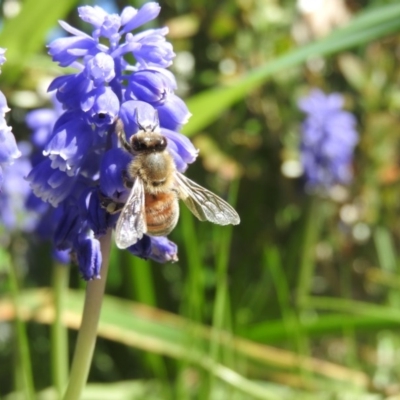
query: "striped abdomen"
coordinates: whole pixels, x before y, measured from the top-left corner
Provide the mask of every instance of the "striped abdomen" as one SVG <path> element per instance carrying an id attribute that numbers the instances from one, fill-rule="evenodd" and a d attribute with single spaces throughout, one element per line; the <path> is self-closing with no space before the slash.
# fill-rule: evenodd
<path id="1" fill-rule="evenodd" d="M 169 234 L 177 224 L 179 213 L 179 206 L 177 197 L 174 191 L 169 191 L 156 194 L 145 194 L 145 205 L 147 229 L 147 233 L 154 236 L 164 236 Z"/>

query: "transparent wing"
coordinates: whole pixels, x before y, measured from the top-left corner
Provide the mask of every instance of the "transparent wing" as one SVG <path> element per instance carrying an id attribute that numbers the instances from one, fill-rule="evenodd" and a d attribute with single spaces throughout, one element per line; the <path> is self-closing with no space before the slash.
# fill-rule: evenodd
<path id="1" fill-rule="evenodd" d="M 236 225 L 240 223 L 240 218 L 236 211 L 225 201 L 215 194 L 199 185 L 180 173 L 176 171 L 176 181 L 180 199 L 185 203 L 190 210 L 199 220 L 204 221 L 206 220 L 221 225 L 226 225 L 231 224 Z"/>
<path id="2" fill-rule="evenodd" d="M 145 217 L 145 208 L 144 210 L 145 203 L 144 188 L 142 180 L 140 178 L 136 178 L 128 199 L 122 210 L 117 222 L 115 237 L 115 241 L 118 248 L 124 249 L 133 245 L 142 238 L 144 233 L 146 233 L 147 229 Z"/>

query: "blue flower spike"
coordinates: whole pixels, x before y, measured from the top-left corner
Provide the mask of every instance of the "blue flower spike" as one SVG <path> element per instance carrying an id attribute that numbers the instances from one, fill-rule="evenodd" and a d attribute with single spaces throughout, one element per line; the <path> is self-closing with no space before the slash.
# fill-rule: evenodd
<path id="1" fill-rule="evenodd" d="M 354 150 L 359 138 L 356 128 L 356 118 L 349 112 L 343 110 L 344 98 L 339 94 L 335 93 L 327 95 L 316 88 L 306 97 L 299 100 L 299 108 L 307 115 L 302 125 L 301 136 L 301 159 L 305 173 L 306 183 L 309 188 L 314 189 L 319 188 L 328 189 L 337 184 L 347 185 L 352 181 L 352 162 Z"/>
<path id="2" fill-rule="evenodd" d="M 177 131 L 188 121 L 190 114 L 184 102 L 175 94 L 176 82 L 172 73 L 166 69 L 171 65 L 175 54 L 171 45 L 165 38 L 169 28 L 157 28 L 138 31 L 141 26 L 155 19 L 161 10 L 156 2 L 148 2 L 138 9 L 130 6 L 124 8 L 120 15 L 108 13 L 98 6 L 84 6 L 78 8 L 79 17 L 92 27 L 90 35 L 62 21 L 59 25 L 71 35 L 55 40 L 48 47 L 53 60 L 63 67 L 74 68 L 76 72 L 55 78 L 48 90 L 54 92 L 56 108 L 55 112 L 40 110 L 29 114 L 28 121 L 34 132 L 34 139 L 43 149 L 43 154 L 37 157 L 27 178 L 35 195 L 55 208 L 55 217 L 58 225 L 54 229 L 54 240 L 59 250 L 72 252 L 76 254 L 82 276 L 87 280 L 98 279 L 101 275 L 101 251 L 98 239 L 110 228 L 115 227 L 117 216 L 110 212 L 114 202 L 120 204 L 126 201 L 130 191 L 123 179 L 123 173 L 132 156 L 122 149 L 115 131 L 118 119 L 123 122 L 127 140 L 139 130 L 138 122 L 143 127 L 158 114 L 160 132 L 168 139 L 168 148 L 178 171 L 182 172 L 197 158 L 197 152 L 190 140 Z M 164 237 L 155 238 L 144 235 L 143 239 L 127 250 L 142 258 L 164 262 L 177 260 L 177 246 Z"/>

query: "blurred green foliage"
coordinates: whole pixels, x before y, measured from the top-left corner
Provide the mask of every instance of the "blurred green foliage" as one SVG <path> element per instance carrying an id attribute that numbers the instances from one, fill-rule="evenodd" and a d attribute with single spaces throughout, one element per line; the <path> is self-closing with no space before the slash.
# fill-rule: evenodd
<path id="1" fill-rule="evenodd" d="M 185 208 L 171 238 L 179 244 L 180 262 L 163 266 L 133 258 L 129 253 L 113 250 L 105 304 L 86 399 L 395 399 L 400 396 L 399 341 L 400 315 L 399 238 L 399 194 L 400 4 L 396 1 L 372 0 L 338 1 L 332 10 L 326 6 L 314 15 L 301 13 L 293 0 L 234 0 L 222 2 L 169 0 L 161 3 L 160 25 L 167 24 L 177 57 L 172 70 L 177 76 L 180 95 L 186 98 L 194 117 L 184 129 L 200 150 L 200 159 L 187 171 L 189 176 L 235 203 L 242 221 L 238 227 L 220 227 L 196 221 Z M 31 237 L 16 237 L 3 245 L 0 261 L 0 396 L 15 399 L 10 393 L 23 387 L 15 342 L 15 315 L 9 295 L 14 281 L 9 272 L 9 254 L 19 254 L 15 262 L 19 292 L 17 300 L 23 309 L 18 319 L 29 321 L 27 329 L 35 388 L 43 400 L 56 398 L 51 389 L 49 325 L 53 320 L 50 294 L 38 288 L 51 286 L 52 265 L 46 248 L 30 248 Z M 47 104 L 44 88 L 59 71 L 45 54 L 45 46 L 58 18 L 77 24 L 76 1 L 27 0 L 23 3 L 4 1 L 0 46 L 9 48 L 0 83 L 12 109 L 10 121 L 18 140 L 28 137 L 23 122 L 26 111 Z M 344 94 L 347 108 L 356 114 L 361 138 L 354 161 L 355 180 L 351 187 L 334 190 L 329 196 L 319 197 L 304 193 L 302 179 L 287 166 L 298 166 L 299 129 L 302 117 L 297 108 L 297 100 L 313 87 Z M 71 352 L 76 339 L 84 284 L 79 278 L 77 269 L 72 266 L 66 308 Z M 10 3 L 20 4 L 20 11 L 14 18 L 6 15 Z M 116 1 L 120 9 L 128 3 Z"/>

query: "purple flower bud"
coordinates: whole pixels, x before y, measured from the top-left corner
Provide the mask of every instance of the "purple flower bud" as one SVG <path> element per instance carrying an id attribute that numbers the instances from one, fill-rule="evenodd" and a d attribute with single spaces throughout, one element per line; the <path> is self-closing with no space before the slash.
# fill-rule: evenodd
<path id="1" fill-rule="evenodd" d="M 90 126 L 84 120 L 80 118 L 80 115 L 73 112 L 69 112 L 70 116 L 69 118 L 65 118 L 66 122 L 55 127 L 55 131 L 49 140 L 43 152 L 43 156 L 47 156 L 52 160 L 51 167 L 65 172 L 70 176 L 76 175 L 77 169 L 81 166 L 84 159 L 93 143 L 93 132 Z"/>
<path id="2" fill-rule="evenodd" d="M 169 240 L 165 237 L 152 237 L 145 234 L 141 240 L 140 240 L 134 245 L 128 248 L 128 252 L 129 251 L 136 256 L 145 259 L 152 259 L 157 262 L 162 263 L 170 262 L 174 262 L 178 261 L 177 252 L 177 245 Z"/>
<path id="3" fill-rule="evenodd" d="M 79 267 L 82 277 L 86 280 L 101 279 L 100 273 L 101 269 L 102 258 L 100 246 L 100 242 L 96 239 L 86 235 L 82 234 L 77 241 L 76 250 Z"/>
<path id="4" fill-rule="evenodd" d="M 79 36 L 75 37 L 58 38 L 49 45 L 49 55 L 52 55 L 53 61 L 58 62 L 60 66 L 64 67 L 68 67 L 81 57 L 88 55 L 92 55 L 96 54 L 97 43 L 94 39 L 88 36 Z"/>
<path id="5" fill-rule="evenodd" d="M 148 22 L 156 18 L 159 14 L 161 7 L 157 3 L 153 2 L 146 3 L 138 10 L 133 9 L 133 7 L 126 7 L 123 11 L 122 18 L 123 28 L 121 33 L 125 33 L 131 31 Z"/>
<path id="6" fill-rule="evenodd" d="M 108 13 L 100 7 L 98 6 L 81 6 L 83 7 L 78 7 L 78 13 L 80 18 L 84 21 L 92 25 L 97 28 L 100 28 L 103 24 L 105 20 L 108 15 Z"/>
<path id="7" fill-rule="evenodd" d="M 181 126 L 187 123 L 191 115 L 185 103 L 179 97 L 172 93 L 170 93 L 166 98 L 164 104 L 158 107 L 157 108 L 158 113 L 161 125 L 166 128 L 172 130 L 180 130 Z"/>
<path id="8" fill-rule="evenodd" d="M 140 239 L 137 243 L 132 246 L 128 247 L 128 249 L 127 250 L 136 256 L 147 260 L 150 256 L 151 252 L 151 239 L 148 235 L 144 235 L 142 239 Z"/>
<path id="9" fill-rule="evenodd" d="M 116 148 L 110 150 L 104 154 L 100 168 L 100 190 L 103 195 L 115 201 L 120 202 L 126 201 L 129 192 L 124 184 L 123 175 L 123 171 L 126 171 L 127 166 L 132 160 L 132 156 L 124 150 L 120 148 Z"/>
<path id="10" fill-rule="evenodd" d="M 172 141 L 168 141 L 168 147 L 167 145 L 168 150 L 174 161 L 176 169 L 180 172 L 185 172 L 188 166 L 183 160 L 180 156 L 176 145 Z"/>
<path id="11" fill-rule="evenodd" d="M 155 106 L 160 106 L 165 103 L 168 93 L 172 93 L 176 86 L 176 82 L 171 75 L 163 73 L 158 70 L 140 70 L 132 75 L 129 81 L 126 96 L 131 98 L 149 103 Z"/>
<path id="12" fill-rule="evenodd" d="M 175 146 L 174 149 L 179 155 L 179 156 L 185 164 L 189 164 L 194 162 L 198 155 L 199 150 L 195 148 L 191 141 L 185 136 L 181 134 L 171 130 L 162 128 L 161 133 L 167 138 L 169 147 L 173 145 Z"/>
<path id="13" fill-rule="evenodd" d="M 117 96 L 110 87 L 99 86 L 101 87 L 96 88 L 82 96 L 81 107 L 82 111 L 88 114 L 88 121 L 90 124 L 94 124 L 98 127 L 102 127 L 107 125 L 111 125 L 116 119 L 120 107 L 119 100 Z"/>
<path id="14" fill-rule="evenodd" d="M 56 97 L 59 102 L 68 110 L 79 109 L 82 97 L 93 89 L 94 85 L 92 81 L 86 77 L 84 73 L 75 74 L 62 76 L 55 78 L 49 87 L 48 91 L 56 90 Z"/>
<path id="15" fill-rule="evenodd" d="M 66 266 L 70 263 L 71 259 L 70 252 L 70 250 L 61 250 L 53 249 L 52 252 L 53 257 L 58 263 L 63 264 Z"/>
<path id="16" fill-rule="evenodd" d="M 177 245 L 165 237 L 151 237 L 151 252 L 149 257 L 154 260 L 160 263 L 170 262 L 174 262 L 178 261 L 177 250 Z"/>
<path id="17" fill-rule="evenodd" d="M 172 61 L 175 55 L 171 44 L 165 40 L 165 36 L 168 32 L 168 28 L 162 28 L 160 29 L 156 29 L 148 30 L 137 35 L 127 34 L 126 37 L 126 43 L 131 45 L 137 43 L 141 45 L 139 47 L 132 47 L 133 54 L 142 68 L 155 67 L 159 67 L 166 68 L 172 64 Z"/>
<path id="18" fill-rule="evenodd" d="M 131 6 L 127 6 L 122 10 L 121 17 L 121 25 L 124 26 L 133 18 L 134 18 L 138 11 L 138 10 Z"/>
<path id="19" fill-rule="evenodd" d="M 114 59 L 109 55 L 105 53 L 100 52 L 93 57 L 88 60 L 86 64 L 86 73 L 89 79 L 91 79 L 96 87 L 109 82 L 115 77 L 115 72 L 114 68 L 115 66 Z"/>
<path id="20" fill-rule="evenodd" d="M 121 26 L 121 17 L 115 14 L 111 14 L 113 15 L 108 15 L 105 17 L 103 25 L 101 26 L 100 35 L 109 39 L 110 41 L 111 47 L 115 47 L 121 36 L 118 32 Z"/>

